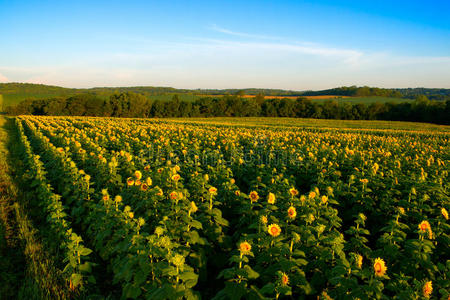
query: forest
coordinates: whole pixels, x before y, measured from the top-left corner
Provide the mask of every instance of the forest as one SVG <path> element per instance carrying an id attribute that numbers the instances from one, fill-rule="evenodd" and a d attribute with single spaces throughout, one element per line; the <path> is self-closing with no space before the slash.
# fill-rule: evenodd
<path id="1" fill-rule="evenodd" d="M 182 101 L 176 93 L 170 101 L 152 100 L 142 94 L 131 92 L 115 92 L 108 98 L 100 97 L 95 94 L 87 93 L 64 97 L 55 97 L 47 99 L 25 100 L 15 106 L 7 107 L 6 112 L 12 115 L 44 115 L 124 117 L 156 117 L 161 118 L 170 117 L 289 117 L 327 119 L 358 120 L 381 120 L 427 122 L 439 124 L 450 124 L 450 100 L 442 101 L 433 101 L 422 95 L 417 97 L 414 102 L 396 103 L 360 103 L 354 104 L 332 100 L 318 103 L 302 97 L 295 99 L 267 99 L 261 95 L 251 98 L 247 98 L 237 95 L 214 96 L 202 97 L 194 101 Z"/>

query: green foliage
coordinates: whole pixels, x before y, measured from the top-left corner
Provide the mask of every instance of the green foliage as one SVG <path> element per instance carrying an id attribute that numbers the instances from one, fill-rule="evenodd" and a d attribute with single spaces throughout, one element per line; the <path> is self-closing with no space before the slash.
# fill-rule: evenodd
<path id="1" fill-rule="evenodd" d="M 360 128 L 337 129 L 333 126 L 306 128 L 287 119 L 271 119 L 276 124 L 268 124 L 268 119 L 251 119 L 254 123 L 241 123 L 243 119 L 225 119 L 221 122 L 185 119 L 163 120 L 39 117 L 17 117 L 18 126 L 30 141 L 37 169 L 47 169 L 44 178 L 62 197 L 49 196 L 42 205 L 42 210 L 51 212 L 49 220 L 71 218 L 72 222 L 91 243 L 90 247 L 105 262 L 107 271 L 112 273 L 112 285 L 117 286 L 123 298 L 170 299 L 207 299 L 324 298 L 394 298 L 411 299 L 422 297 L 425 281 L 433 281 L 433 297 L 447 298 L 449 265 L 445 260 L 450 228 L 441 208 L 449 209 L 448 185 L 448 131 L 435 125 L 434 130 L 387 130 Z M 77 263 L 77 254 L 92 254 L 73 243 L 81 240 L 74 236 L 70 240 L 68 261 L 81 271 L 71 271 L 71 281 L 88 280 L 90 266 Z M 374 264 L 380 257 L 388 269 L 377 274 Z M 427 220 L 432 232 L 420 230 L 418 225 Z M 337 105 L 332 105 L 326 112 L 333 111 Z M 353 122 L 354 127 L 365 123 Z"/>

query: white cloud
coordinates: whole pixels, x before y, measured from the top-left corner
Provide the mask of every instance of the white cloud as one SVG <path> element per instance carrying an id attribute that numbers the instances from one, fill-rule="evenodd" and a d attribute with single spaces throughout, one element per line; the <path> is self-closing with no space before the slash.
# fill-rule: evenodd
<path id="1" fill-rule="evenodd" d="M 234 31 L 220 27 L 215 24 L 214 24 L 208 28 L 211 29 L 217 32 L 233 36 L 248 38 L 257 39 L 281 39 L 278 37 L 264 35 L 252 34 L 247 33 L 239 32 Z"/>

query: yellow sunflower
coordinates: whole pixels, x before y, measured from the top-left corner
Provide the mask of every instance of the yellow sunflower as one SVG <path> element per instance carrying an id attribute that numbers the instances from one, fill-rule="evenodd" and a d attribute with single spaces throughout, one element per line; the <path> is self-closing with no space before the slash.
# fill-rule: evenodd
<path id="1" fill-rule="evenodd" d="M 276 237 L 280 235 L 281 231 L 281 229 L 279 225 L 275 224 L 272 224 L 268 226 L 268 232 L 272 237 Z"/>
<path id="2" fill-rule="evenodd" d="M 292 206 L 290 207 L 289 207 L 287 212 L 290 219 L 295 219 L 295 218 L 297 215 L 296 208 Z"/>
<path id="3" fill-rule="evenodd" d="M 387 268 L 383 259 L 380 258 L 376 258 L 373 266 L 375 274 L 375 275 L 379 277 L 384 276 L 387 270 Z"/>
<path id="4" fill-rule="evenodd" d="M 252 247 L 251 246 L 247 241 L 243 241 L 245 242 L 241 242 L 239 246 L 239 250 L 242 256 L 243 255 L 248 255 L 250 252 Z"/>
<path id="5" fill-rule="evenodd" d="M 269 193 L 267 199 L 268 203 L 273 205 L 275 203 L 275 199 L 276 199 L 274 194 L 273 193 Z"/>

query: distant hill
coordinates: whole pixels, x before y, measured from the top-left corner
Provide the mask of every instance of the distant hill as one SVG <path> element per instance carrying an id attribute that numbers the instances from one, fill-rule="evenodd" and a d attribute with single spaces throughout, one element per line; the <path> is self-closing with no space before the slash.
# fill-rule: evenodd
<path id="1" fill-rule="evenodd" d="M 26 99 L 45 99 L 59 97 L 66 97 L 74 95 L 86 93 L 93 94 L 101 98 L 107 98 L 114 93 L 119 92 L 133 92 L 141 94 L 154 100 L 160 100 L 164 101 L 172 99 L 173 95 L 178 95 L 181 100 L 195 100 L 199 98 L 207 96 L 230 95 L 242 94 L 243 95 L 263 95 L 267 98 L 271 96 L 284 96 L 288 97 L 329 95 L 359 97 L 362 99 L 369 97 L 375 97 L 392 98 L 395 102 L 400 98 L 406 98 L 413 99 L 420 95 L 424 95 L 433 100 L 445 100 L 450 99 L 450 89 L 426 88 L 386 89 L 371 87 L 363 87 L 349 86 L 317 91 L 298 91 L 275 89 L 260 89 L 256 88 L 238 89 L 178 89 L 170 87 L 157 87 L 147 86 L 125 87 L 99 87 L 84 89 L 67 88 L 49 85 L 25 83 L 0 83 L 0 93 L 3 99 L 3 107 L 10 105 L 14 105 Z"/>

